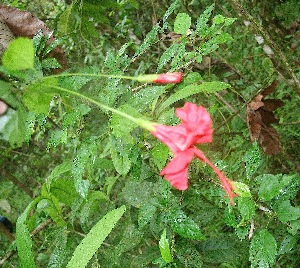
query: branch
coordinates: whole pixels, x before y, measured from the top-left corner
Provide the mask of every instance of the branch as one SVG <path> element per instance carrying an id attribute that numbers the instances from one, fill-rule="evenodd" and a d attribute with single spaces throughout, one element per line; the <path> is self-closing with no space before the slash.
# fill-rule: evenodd
<path id="1" fill-rule="evenodd" d="M 253 16 L 249 14 L 247 10 L 240 4 L 238 0 L 230 0 L 231 4 L 233 8 L 237 11 L 237 13 L 242 15 L 243 16 L 252 23 L 252 25 L 259 34 L 263 37 L 266 42 L 275 52 L 275 53 L 282 63 L 282 66 L 289 75 L 294 81 L 295 85 L 295 90 L 298 95 L 300 95 L 300 82 L 298 78 L 289 63 L 287 59 L 276 43 L 272 40 L 270 36 L 267 32 L 258 22 Z"/>

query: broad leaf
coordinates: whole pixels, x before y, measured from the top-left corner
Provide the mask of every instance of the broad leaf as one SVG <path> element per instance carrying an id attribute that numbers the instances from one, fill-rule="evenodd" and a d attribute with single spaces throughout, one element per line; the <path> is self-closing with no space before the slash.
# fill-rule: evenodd
<path id="1" fill-rule="evenodd" d="M 263 268 L 274 267 L 277 251 L 277 246 L 276 241 L 272 234 L 271 234 L 265 229 L 264 229 L 255 234 L 251 241 L 250 250 L 249 252 L 250 254 L 251 267 L 256 267 Z"/>
<path id="2" fill-rule="evenodd" d="M 239 197 L 238 200 L 238 206 L 239 212 L 240 212 L 243 219 L 247 221 L 248 220 L 249 220 L 254 216 L 255 212 L 255 204 L 252 198 L 250 197 Z"/>
<path id="3" fill-rule="evenodd" d="M 0 80 L 0 93 L 1 99 L 5 101 L 8 104 L 15 108 L 18 106 L 18 102 L 15 96 L 11 93 L 13 88 L 11 84 L 2 80 Z"/>
<path id="4" fill-rule="evenodd" d="M 50 257 L 49 262 L 47 268 L 61 268 L 65 267 L 63 265 L 65 261 L 66 256 L 67 242 L 67 235 L 68 233 L 65 227 L 56 234 L 55 239 L 55 247 L 51 256 Z"/>
<path id="5" fill-rule="evenodd" d="M 57 93 L 57 91 L 52 87 L 57 86 L 57 80 L 54 78 L 48 78 L 50 79 L 45 79 L 39 82 L 34 83 L 29 85 L 27 89 L 25 91 L 23 95 L 23 101 L 25 105 L 28 109 L 37 113 L 43 114 L 47 115 L 49 111 L 49 107 L 50 103 L 53 98 Z"/>
<path id="6" fill-rule="evenodd" d="M 32 128 L 34 124 L 35 117 L 33 113 L 29 113 L 21 106 L 19 106 L 17 111 L 14 112 L 11 116 L 8 121 L 5 125 L 2 132 L 3 134 L 3 138 L 9 142 L 11 146 L 19 147 L 25 142 L 29 141 L 30 138 L 33 132 Z"/>
<path id="7" fill-rule="evenodd" d="M 285 222 L 296 220 L 300 218 L 300 208 L 294 207 L 291 205 L 289 200 L 285 200 L 276 205 L 274 209 L 277 214 L 278 218 L 282 223 L 287 223 Z"/>
<path id="8" fill-rule="evenodd" d="M 159 243 L 159 247 L 161 255 L 163 259 L 166 263 L 168 263 L 172 262 L 172 257 L 170 249 L 170 245 L 168 240 L 166 236 L 166 230 L 165 228 L 161 236 Z"/>
<path id="9" fill-rule="evenodd" d="M 32 240 L 27 225 L 27 219 L 28 215 L 30 212 L 40 200 L 40 198 L 36 198 L 28 205 L 24 211 L 19 217 L 16 224 L 16 243 L 19 259 L 20 257 L 20 262 L 22 267 L 28 267 L 32 268 L 36 267 L 34 260 L 34 257 L 32 249 Z"/>
<path id="10" fill-rule="evenodd" d="M 113 137 L 111 137 L 110 151 L 113 163 L 116 170 L 120 175 L 126 175 L 129 171 L 131 167 L 131 161 L 128 156 L 130 149 L 124 142 L 122 139 L 116 139 Z"/>
<path id="11" fill-rule="evenodd" d="M 251 193 L 248 185 L 244 184 L 245 183 L 235 181 L 231 181 L 231 184 L 233 184 L 235 189 L 234 190 L 235 193 L 240 197 L 251 197 Z"/>
<path id="12" fill-rule="evenodd" d="M 138 213 L 138 224 L 140 229 L 142 229 L 152 218 L 156 212 L 157 210 L 156 206 L 155 206 L 151 204 L 145 204 L 139 208 Z"/>
<path id="13" fill-rule="evenodd" d="M 187 238 L 195 240 L 200 240 L 205 239 L 204 235 L 202 234 L 198 225 L 190 218 L 186 216 L 182 210 L 175 210 L 177 211 L 170 212 L 169 215 L 169 223 L 170 223 L 173 230 L 175 232 L 181 236 Z"/>
<path id="14" fill-rule="evenodd" d="M 191 18 L 188 14 L 184 13 L 178 13 L 175 20 L 174 25 L 174 31 L 179 34 L 186 34 L 191 25 Z"/>
<path id="15" fill-rule="evenodd" d="M 297 235 L 293 236 L 289 234 L 285 236 L 279 248 L 278 253 L 278 254 L 282 254 L 289 253 L 294 247 L 297 243 L 298 239 L 298 237 Z"/>
<path id="16" fill-rule="evenodd" d="M 283 176 L 280 174 L 276 175 L 269 174 L 265 174 L 263 175 L 255 178 L 262 181 L 259 190 L 259 196 L 262 200 L 266 201 L 270 201 L 270 200 L 278 195 L 283 188 L 291 182 L 292 178 L 292 177 L 287 176 Z"/>
<path id="17" fill-rule="evenodd" d="M 101 245 L 105 239 L 107 237 L 125 212 L 126 208 L 125 205 L 121 207 L 113 210 L 106 214 L 90 231 L 77 247 L 75 250 L 71 259 L 68 263 L 67 268 L 78 268 L 85 267 Z"/>
<path id="18" fill-rule="evenodd" d="M 6 50 L 3 55 L 2 62 L 5 68 L 10 71 L 14 71 L 30 69 L 34 69 L 34 53 L 35 55 L 34 49 L 33 42 L 32 40 L 27 38 L 20 37 L 15 39 L 11 42 Z"/>
<path id="19" fill-rule="evenodd" d="M 154 159 L 154 162 L 160 170 L 163 169 L 165 165 L 167 160 L 168 160 L 170 150 L 169 149 L 166 145 L 162 143 L 158 143 L 156 146 L 151 149 L 151 152 Z"/>

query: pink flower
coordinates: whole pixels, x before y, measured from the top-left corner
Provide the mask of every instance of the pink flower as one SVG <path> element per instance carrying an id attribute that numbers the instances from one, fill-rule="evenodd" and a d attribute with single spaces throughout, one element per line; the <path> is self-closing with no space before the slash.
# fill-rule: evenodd
<path id="1" fill-rule="evenodd" d="M 183 108 L 176 108 L 176 115 L 181 119 L 182 123 L 176 126 L 155 125 L 155 130 L 151 132 L 153 135 L 167 145 L 173 153 L 174 157 L 165 168 L 161 171 L 160 175 L 164 175 L 166 180 L 170 181 L 171 185 L 180 190 L 186 190 L 188 187 L 188 166 L 194 157 L 195 156 L 202 161 L 208 164 L 213 169 L 220 179 L 223 188 L 230 199 L 231 206 L 233 205 L 234 187 L 230 182 L 214 164 L 207 159 L 202 151 L 195 147 L 195 144 L 211 142 L 213 130 L 212 127 L 212 121 L 207 111 L 203 107 L 187 102 Z"/>

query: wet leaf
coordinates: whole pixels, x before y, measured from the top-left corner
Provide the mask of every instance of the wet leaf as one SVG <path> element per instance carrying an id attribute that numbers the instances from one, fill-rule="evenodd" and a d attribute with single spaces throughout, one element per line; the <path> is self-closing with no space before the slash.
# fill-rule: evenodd
<path id="1" fill-rule="evenodd" d="M 289 200 L 284 200 L 286 201 L 283 201 L 278 204 L 276 204 L 275 209 L 274 209 L 277 214 L 278 218 L 282 223 L 287 223 L 285 222 L 296 220 L 300 218 L 300 208 L 294 207 L 291 204 Z"/>
<path id="2" fill-rule="evenodd" d="M 251 241 L 250 248 L 250 256 L 249 260 L 251 261 L 251 267 L 256 267 L 263 268 L 274 267 L 277 251 L 277 246 L 276 241 L 272 234 L 269 233 L 268 230 L 264 229 L 256 233 Z"/>
<path id="3" fill-rule="evenodd" d="M 86 267 L 86 266 L 92 257 L 115 226 L 124 213 L 127 207 L 123 206 L 113 210 L 106 214 L 90 231 L 77 247 L 75 250 L 71 259 L 68 263 L 67 268 L 71 268 Z"/>
<path id="4" fill-rule="evenodd" d="M 31 40 L 27 38 L 21 38 L 21 37 L 13 40 L 8 46 L 3 55 L 2 62 L 5 68 L 10 71 L 16 71 L 30 69 L 34 69 L 34 49 L 32 40 Z"/>
<path id="5" fill-rule="evenodd" d="M 159 243 L 159 247 L 161 254 L 162 257 L 165 262 L 168 263 L 172 262 L 172 257 L 170 249 L 169 241 L 166 236 L 166 230 L 165 228 L 161 236 Z"/>
<path id="6" fill-rule="evenodd" d="M 184 13 L 178 13 L 175 20 L 174 25 L 174 30 L 177 34 L 181 34 L 185 35 L 190 27 L 191 25 L 191 18 L 188 14 Z"/>
<path id="7" fill-rule="evenodd" d="M 177 210 L 169 213 L 169 221 L 174 232 L 175 232 L 181 236 L 187 238 L 195 240 L 199 240 L 206 239 L 200 230 L 199 226 L 181 210 Z"/>

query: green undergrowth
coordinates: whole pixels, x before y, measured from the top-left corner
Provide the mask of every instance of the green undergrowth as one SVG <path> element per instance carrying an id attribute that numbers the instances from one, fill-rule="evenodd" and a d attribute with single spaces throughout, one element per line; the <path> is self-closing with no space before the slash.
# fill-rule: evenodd
<path id="1" fill-rule="evenodd" d="M 69 67 L 58 75 L 53 72 L 59 65 L 56 59 L 49 60 L 43 53 L 47 40 L 39 34 L 32 39 L 21 37 L 11 43 L 2 58 L 0 88 L 0 98 L 9 105 L 8 111 L 0 119 L 0 142 L 0 213 L 16 224 L 12 239 L 0 229 L 0 263 L 5 267 L 242 267 L 298 267 L 300 218 L 299 187 L 299 96 L 296 81 L 282 59 L 266 54 L 263 46 L 255 41 L 255 29 L 245 25 L 246 17 L 240 17 L 233 0 L 213 5 L 207 1 L 153 1 L 144 3 L 136 0 L 120 1 L 89 1 L 62 2 L 48 17 L 48 23 L 54 27 L 56 35 L 68 58 Z M 182 107 L 186 101 L 205 107 L 213 119 L 214 142 L 198 146 L 207 156 L 236 186 L 235 206 L 231 206 L 214 172 L 206 164 L 194 159 L 189 168 L 189 188 L 185 191 L 178 191 L 159 175 L 172 156 L 168 148 L 136 123 L 145 120 L 174 126 L 180 122 L 175 113 L 175 108 Z M 267 98 L 282 100 L 285 104 L 274 112 L 279 121 L 275 127 L 279 134 L 282 150 L 278 155 L 266 155 L 258 142 L 251 143 L 246 117 L 246 104 L 276 79 L 280 82 L 275 91 Z M 295 2 L 289 0 L 284 4 L 279 1 L 274 8 L 276 16 L 286 33 L 281 49 L 296 76 L 300 76 L 296 66 L 299 47 L 293 52 L 285 46 L 297 35 L 286 26 L 294 17 L 283 17 Z M 134 79 L 140 75 L 167 72 L 184 72 L 183 81 L 179 84 L 160 85 L 152 83 L 140 83 Z M 247 1 L 240 1 L 256 20 L 263 8 L 259 6 L 252 10 Z M 32 9 L 28 1 L 4 1 L 16 7 Z M 269 37 L 277 42 L 276 35 L 273 31 Z M 37 14 L 47 14 L 43 8 Z"/>

